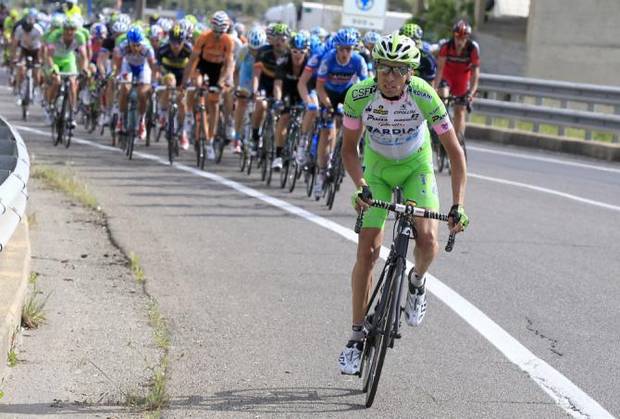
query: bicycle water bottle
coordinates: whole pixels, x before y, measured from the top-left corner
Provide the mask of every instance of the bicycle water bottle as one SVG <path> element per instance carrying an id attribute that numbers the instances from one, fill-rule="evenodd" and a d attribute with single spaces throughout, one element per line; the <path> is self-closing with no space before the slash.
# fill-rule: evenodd
<path id="1" fill-rule="evenodd" d="M 319 140 L 319 134 L 315 132 L 313 135 L 312 140 L 310 152 L 311 156 L 315 157 L 317 156 L 317 152 Z"/>

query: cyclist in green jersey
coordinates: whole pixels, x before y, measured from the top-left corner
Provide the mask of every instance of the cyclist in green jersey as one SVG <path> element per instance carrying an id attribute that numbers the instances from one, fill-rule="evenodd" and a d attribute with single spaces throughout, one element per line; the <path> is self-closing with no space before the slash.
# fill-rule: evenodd
<path id="1" fill-rule="evenodd" d="M 78 67 L 84 74 L 88 74 L 87 68 L 88 62 L 86 48 L 86 40 L 83 34 L 78 29 L 80 21 L 79 17 L 74 16 L 65 20 L 63 24 L 63 29 L 58 29 L 51 33 L 47 39 L 47 58 L 49 66 L 52 68 L 52 76 L 50 88 L 48 89 L 46 99 L 48 104 L 53 104 L 59 88 L 61 81 L 60 77 L 57 73 L 70 73 L 74 74 L 70 79 L 71 84 L 70 97 L 71 106 L 75 108 L 77 93 L 77 82 L 76 77 L 78 73 Z M 78 51 L 79 60 L 75 52 Z M 74 125 L 74 121 L 70 121 Z"/>
<path id="2" fill-rule="evenodd" d="M 371 199 L 390 201 L 393 188 L 399 185 L 406 200 L 416 202 L 417 207 L 438 210 L 439 202 L 432 161 L 430 138 L 427 121 L 437 133 L 449 156 L 452 166 L 452 196 L 454 205 L 450 211 L 450 229 L 455 232 L 461 231 L 470 223 L 463 207 L 466 179 L 466 165 L 464 156 L 446 110 L 436 93 L 428 83 L 412 74 L 420 61 L 420 53 L 411 39 L 396 33 L 383 38 L 375 44 L 372 54 L 375 64 L 376 78 L 367 79 L 354 85 L 348 90 L 344 104 L 344 139 L 342 151 L 343 163 L 357 189 L 351 200 L 357 211 L 366 210 L 359 237 L 356 262 L 352 274 L 352 336 L 339 357 L 341 372 L 345 374 L 359 373 L 362 342 L 365 337 L 363 322 L 372 284 L 372 272 L 379 255 L 383 239 L 383 229 L 387 211 L 368 206 L 367 201 Z M 414 252 L 415 266 L 409 273 L 409 290 L 405 308 L 406 322 L 415 327 L 421 323 L 426 310 L 425 285 L 425 273 L 439 249 L 437 240 L 438 222 L 433 219 L 416 219 L 417 238 Z M 364 170 L 358 158 L 358 144 L 365 129 Z"/>

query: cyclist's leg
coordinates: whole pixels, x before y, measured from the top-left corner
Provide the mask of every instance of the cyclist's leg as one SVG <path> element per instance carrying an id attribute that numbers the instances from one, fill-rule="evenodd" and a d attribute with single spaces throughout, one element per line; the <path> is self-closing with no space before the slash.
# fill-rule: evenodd
<path id="1" fill-rule="evenodd" d="M 15 82 L 18 89 L 19 94 L 21 94 L 21 84 L 25 76 L 25 62 L 23 62 L 25 57 L 23 48 L 17 47 L 15 60 L 16 64 Z"/>
<path id="2" fill-rule="evenodd" d="M 234 121 L 235 127 L 236 139 L 239 140 L 242 133 L 244 116 L 247 108 L 248 102 L 246 96 L 248 96 L 247 90 L 243 92 L 239 91 L 237 95 L 237 105 L 234 112 Z"/>
<path id="3" fill-rule="evenodd" d="M 416 243 L 413 253 L 416 267 L 409 273 L 409 285 L 405 310 L 407 323 L 412 326 L 420 326 L 426 311 L 425 276 L 427 270 L 439 251 L 439 247 L 437 239 L 438 221 L 424 218 L 416 218 Z M 417 206 L 435 211 L 439 209 L 439 203 L 437 186 L 432 166 L 432 153 L 430 143 L 427 139 L 421 149 L 417 151 L 409 162 L 409 169 L 404 171 L 409 173 L 403 183 L 403 192 L 406 199 L 415 201 Z"/>
<path id="4" fill-rule="evenodd" d="M 403 193 L 406 199 L 415 201 L 418 207 L 424 208 L 436 211 L 439 209 L 439 201 L 437 185 L 432 166 L 432 152 L 430 143 L 427 139 L 419 151 L 417 151 L 412 160 L 410 173 L 403 184 Z M 424 218 L 416 218 L 416 229 L 417 233 L 416 242 L 414 253 L 416 272 L 420 275 L 424 275 L 439 250 L 437 238 L 438 221 Z"/>
<path id="5" fill-rule="evenodd" d="M 466 107 L 462 100 L 456 100 L 453 104 L 454 108 L 453 123 L 457 136 L 462 136 L 465 131 L 465 125 Z M 457 98 L 461 98 L 467 94 L 468 84 L 466 80 L 453 80 L 450 85 L 450 94 Z"/>
<path id="6" fill-rule="evenodd" d="M 288 109 L 283 111 L 278 120 L 276 126 L 275 138 L 276 152 L 276 157 L 281 157 L 282 153 L 287 137 L 287 129 L 290 119 L 290 114 Z"/>
<path id="7" fill-rule="evenodd" d="M 214 140 L 219 118 L 219 108 L 221 91 L 217 93 L 209 93 L 207 100 L 207 109 L 209 129 L 208 130 L 207 142 L 210 143 Z M 209 87 L 219 87 L 218 84 L 220 76 L 222 64 L 208 63 L 204 68 L 209 78 Z"/>
<path id="8" fill-rule="evenodd" d="M 54 101 L 57 95 L 61 80 L 58 74 L 60 70 L 56 59 L 54 57 L 54 63 L 52 67 L 52 72 L 50 76 L 50 84 L 48 90 L 47 88 L 46 97 L 47 102 L 50 106 L 54 106 Z"/>

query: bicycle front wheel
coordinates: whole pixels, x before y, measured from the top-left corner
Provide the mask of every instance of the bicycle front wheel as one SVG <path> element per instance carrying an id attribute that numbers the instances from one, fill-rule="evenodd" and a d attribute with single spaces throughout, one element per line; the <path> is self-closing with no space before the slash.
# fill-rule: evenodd
<path id="1" fill-rule="evenodd" d="M 367 389 L 366 400 L 365 406 L 368 408 L 372 406 L 377 390 L 388 346 L 391 340 L 392 330 L 394 321 L 395 305 L 400 305 L 397 300 L 398 292 L 397 286 L 399 282 L 400 269 L 397 268 L 389 270 L 389 276 L 384 285 L 386 288 L 382 293 L 381 298 L 384 304 L 379 304 L 381 310 L 375 311 L 376 323 L 375 334 L 367 340 L 368 349 L 364 348 L 365 356 L 368 366 L 364 379 L 364 389 Z"/>

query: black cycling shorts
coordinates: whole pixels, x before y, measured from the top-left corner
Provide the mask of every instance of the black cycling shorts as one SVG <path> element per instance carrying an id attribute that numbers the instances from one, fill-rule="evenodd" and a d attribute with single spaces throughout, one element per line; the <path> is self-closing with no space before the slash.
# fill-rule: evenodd
<path id="1" fill-rule="evenodd" d="M 221 70 L 223 66 L 223 63 L 214 63 L 206 61 L 202 59 L 199 62 L 197 67 L 201 75 L 207 75 L 209 80 L 208 87 L 217 86 L 220 78 Z"/>

